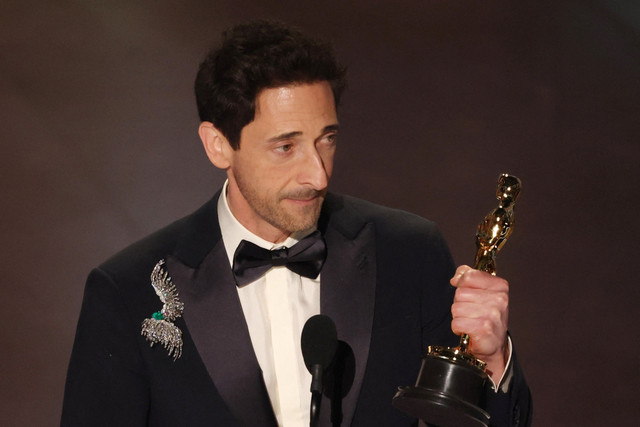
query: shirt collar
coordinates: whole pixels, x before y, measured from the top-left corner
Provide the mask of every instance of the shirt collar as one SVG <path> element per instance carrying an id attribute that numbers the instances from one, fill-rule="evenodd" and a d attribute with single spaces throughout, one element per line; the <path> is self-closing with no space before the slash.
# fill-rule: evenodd
<path id="1" fill-rule="evenodd" d="M 243 226 L 235 217 L 231 211 L 226 197 L 228 185 L 228 180 L 226 180 L 219 197 L 217 205 L 217 212 L 223 241 L 228 258 L 231 266 L 233 265 L 233 258 L 237 247 L 242 240 L 246 240 L 263 248 L 271 250 L 277 248 L 290 247 L 309 234 L 316 230 L 316 226 L 309 229 L 294 233 L 282 242 L 275 244 L 264 239 L 256 235 Z"/>

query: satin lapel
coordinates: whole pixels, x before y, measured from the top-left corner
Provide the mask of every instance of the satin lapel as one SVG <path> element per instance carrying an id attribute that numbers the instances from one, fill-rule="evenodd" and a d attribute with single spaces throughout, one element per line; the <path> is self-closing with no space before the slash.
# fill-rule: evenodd
<path id="1" fill-rule="evenodd" d="M 353 382 L 341 402 L 333 397 L 333 403 L 324 398 L 321 425 L 351 425 L 360 391 L 367 362 L 372 330 L 376 281 L 375 232 L 373 224 L 359 224 L 360 230 L 352 236 L 331 226 L 324 232 L 328 250 L 326 262 L 321 274 L 321 312 L 333 319 L 336 324 L 339 340 L 345 342 L 347 346 L 341 345 L 339 353 L 343 359 L 346 378 L 353 374 Z M 333 418 L 341 409 L 342 417 L 329 421 L 330 407 L 333 411 Z M 347 378 L 346 383 L 352 382 Z"/>
<path id="2" fill-rule="evenodd" d="M 167 268 L 185 306 L 183 316 L 192 338 L 217 390 L 235 417 L 244 425 L 276 426 L 275 420 L 259 366 L 252 347 L 248 330 L 222 240 L 220 239 L 198 267 L 193 269 L 172 256 L 167 259 Z"/>

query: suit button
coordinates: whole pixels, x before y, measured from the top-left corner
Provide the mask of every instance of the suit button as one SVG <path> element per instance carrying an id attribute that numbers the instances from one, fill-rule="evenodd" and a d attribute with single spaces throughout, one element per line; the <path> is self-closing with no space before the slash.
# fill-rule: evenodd
<path id="1" fill-rule="evenodd" d="M 519 426 L 520 422 L 520 408 L 518 404 L 517 403 L 514 407 L 513 412 L 513 424 L 515 427 Z"/>

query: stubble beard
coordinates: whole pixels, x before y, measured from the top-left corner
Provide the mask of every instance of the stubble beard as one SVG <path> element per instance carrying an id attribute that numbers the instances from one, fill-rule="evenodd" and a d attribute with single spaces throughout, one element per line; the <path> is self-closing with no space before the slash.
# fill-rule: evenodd
<path id="1" fill-rule="evenodd" d="M 250 185 L 246 185 L 242 180 L 237 180 L 238 189 L 252 209 L 265 221 L 275 228 L 287 234 L 289 234 L 309 229 L 317 224 L 323 202 L 326 194 L 326 190 L 319 191 L 312 189 L 300 189 L 280 193 L 273 197 L 266 195 Z M 314 198 L 313 202 L 305 206 L 294 207 L 289 200 L 308 200 Z M 292 205 L 289 208 L 285 205 Z"/>

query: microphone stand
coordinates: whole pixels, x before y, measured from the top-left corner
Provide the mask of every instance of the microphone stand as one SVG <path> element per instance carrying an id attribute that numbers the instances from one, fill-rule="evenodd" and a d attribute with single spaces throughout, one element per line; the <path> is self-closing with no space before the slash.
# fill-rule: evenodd
<path id="1" fill-rule="evenodd" d="M 308 319 L 303 328 L 301 336 L 301 348 L 306 368 L 308 369 L 312 376 L 310 390 L 311 394 L 310 415 L 310 427 L 318 427 L 320 408 L 322 399 L 324 371 L 330 366 L 335 356 L 338 343 L 336 327 L 334 323 L 329 317 L 322 315 L 315 315 Z"/>
<path id="2" fill-rule="evenodd" d="M 322 390 L 323 386 L 322 383 L 323 369 L 322 365 L 318 364 L 314 364 L 312 367 L 312 380 L 310 389 L 312 396 L 311 395 L 310 414 L 310 427 L 317 427 L 318 423 L 321 403 L 322 397 Z"/>

